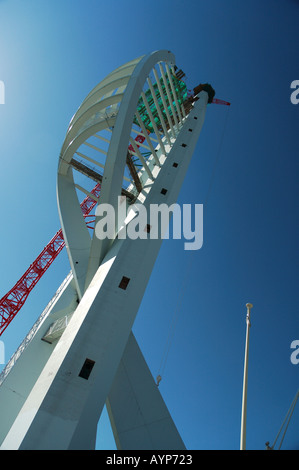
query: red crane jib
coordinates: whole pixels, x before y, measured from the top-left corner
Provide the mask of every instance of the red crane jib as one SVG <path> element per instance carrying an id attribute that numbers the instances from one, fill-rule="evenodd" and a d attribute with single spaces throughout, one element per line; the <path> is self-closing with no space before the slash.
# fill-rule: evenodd
<path id="1" fill-rule="evenodd" d="M 50 241 L 14 286 L 0 301 L 0 336 L 23 306 L 29 294 L 34 287 L 64 247 L 65 243 L 63 236 L 62 229 L 60 229 Z M 95 200 L 88 195 L 81 204 L 82 212 L 84 216 L 88 215 L 96 204 Z M 90 193 L 99 198 L 101 185 L 97 184 Z"/>
<path id="2" fill-rule="evenodd" d="M 231 103 L 224 100 L 219 99 L 215 98 L 213 98 L 212 103 L 223 105 L 230 106 Z"/>

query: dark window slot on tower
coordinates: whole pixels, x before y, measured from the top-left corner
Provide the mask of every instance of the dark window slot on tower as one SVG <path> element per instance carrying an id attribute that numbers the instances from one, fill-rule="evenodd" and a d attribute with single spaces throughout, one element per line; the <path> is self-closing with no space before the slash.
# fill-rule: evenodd
<path id="1" fill-rule="evenodd" d="M 178 167 L 178 163 L 173 163 L 173 167 L 177 168 Z"/>
<path id="2" fill-rule="evenodd" d="M 188 131 L 191 132 L 194 130 L 190 128 L 189 127 Z"/>
<path id="3" fill-rule="evenodd" d="M 129 282 L 130 280 L 130 278 L 123 276 L 120 283 L 118 287 L 124 290 L 126 290 Z"/>
<path id="4" fill-rule="evenodd" d="M 184 143 L 180 145 L 183 147 L 187 147 L 187 144 Z"/>
<path id="5" fill-rule="evenodd" d="M 79 377 L 83 378 L 87 380 L 89 380 L 88 379 L 93 368 L 95 363 L 96 362 L 92 360 L 87 358 L 85 361 L 79 374 Z"/>
<path id="6" fill-rule="evenodd" d="M 167 191 L 167 189 L 163 188 L 162 187 L 161 194 L 166 195 Z"/>
<path id="7" fill-rule="evenodd" d="M 145 232 L 150 233 L 151 227 L 150 223 L 149 225 L 148 223 L 145 228 Z"/>
<path id="8" fill-rule="evenodd" d="M 197 117 L 195 115 L 194 118 L 195 119 L 197 120 Z"/>

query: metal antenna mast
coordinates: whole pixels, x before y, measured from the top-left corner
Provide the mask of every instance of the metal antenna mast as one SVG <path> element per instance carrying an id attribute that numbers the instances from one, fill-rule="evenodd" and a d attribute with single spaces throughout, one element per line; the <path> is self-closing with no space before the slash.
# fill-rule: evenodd
<path id="1" fill-rule="evenodd" d="M 242 404 L 241 427 L 240 450 L 246 450 L 246 430 L 247 408 L 247 396 L 248 374 L 248 368 L 249 346 L 249 335 L 251 323 L 250 322 L 250 311 L 253 306 L 250 302 L 246 304 L 247 309 L 246 322 L 246 336 L 245 349 L 244 370 L 243 383 Z"/>

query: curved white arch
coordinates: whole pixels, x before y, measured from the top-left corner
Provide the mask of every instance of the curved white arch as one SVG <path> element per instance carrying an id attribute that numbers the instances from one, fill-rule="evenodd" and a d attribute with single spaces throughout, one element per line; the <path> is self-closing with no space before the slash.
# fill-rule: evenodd
<path id="1" fill-rule="evenodd" d="M 89 176 L 88 166 L 91 162 L 97 166 L 93 176 L 100 168 L 104 168 L 103 174 L 97 174 L 101 185 L 100 203 L 112 204 L 117 215 L 118 196 L 121 195 L 124 182 L 131 176 L 132 182 L 127 189 L 136 198 L 148 178 L 152 185 L 160 167 L 175 141 L 185 116 L 178 103 L 171 76 L 175 62 L 175 57 L 170 51 L 160 50 L 130 61 L 112 72 L 89 93 L 72 118 L 61 151 L 58 169 L 57 192 L 59 210 L 64 237 L 79 296 L 80 299 L 111 244 L 111 239 L 99 240 L 95 235 L 91 238 L 82 215 L 76 189 L 84 190 L 87 194 L 91 190 L 75 183 L 72 166 L 76 169 L 86 167 L 85 175 Z M 153 134 L 149 134 L 137 109 L 139 103 L 143 102 L 152 123 Z M 150 91 L 155 102 L 161 125 L 158 129 L 146 98 L 146 89 Z M 132 157 L 138 160 L 140 169 L 130 163 Z M 136 144 L 133 138 L 136 134 L 142 137 L 140 143 Z M 145 148 L 151 156 L 145 158 L 140 151 Z M 155 88 L 162 98 L 158 104 Z M 129 163 L 130 174 L 126 175 L 126 167 Z M 93 151 L 92 155 L 87 155 L 86 149 Z M 77 164 L 78 156 L 83 159 Z M 169 82 L 165 79 L 167 74 Z"/>
<path id="2" fill-rule="evenodd" d="M 117 217 L 117 199 L 121 192 L 122 177 L 126 161 L 126 156 L 130 132 L 139 97 L 141 93 L 146 80 L 154 66 L 161 61 L 175 65 L 175 56 L 169 51 L 156 51 L 143 58 L 135 68 L 127 87 L 122 102 L 116 121 L 110 144 L 105 167 L 103 183 L 99 203 L 111 204 L 115 209 L 115 213 Z M 85 288 L 87 287 L 111 244 L 111 240 L 107 239 L 101 240 L 97 238 L 94 232 L 91 248 L 87 275 Z"/>
<path id="3" fill-rule="evenodd" d="M 119 94 L 116 94 L 100 101 L 87 108 L 83 113 L 79 115 L 70 128 L 62 148 L 61 159 L 66 161 L 70 156 L 65 154 L 69 146 L 73 143 L 83 130 L 92 126 L 91 120 L 88 126 L 85 124 L 94 117 L 94 125 L 95 123 L 99 124 L 99 130 L 102 128 L 101 123 L 103 123 L 105 128 L 110 127 L 107 122 L 107 118 L 104 113 L 107 108 L 116 104 L 120 104 L 123 97 L 123 93 Z"/>

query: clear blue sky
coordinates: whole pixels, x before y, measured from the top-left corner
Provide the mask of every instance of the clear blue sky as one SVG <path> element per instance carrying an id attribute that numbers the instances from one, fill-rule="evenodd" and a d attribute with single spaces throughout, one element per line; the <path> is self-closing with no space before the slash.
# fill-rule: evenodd
<path id="1" fill-rule="evenodd" d="M 217 97 L 232 102 L 231 108 L 213 105 L 209 106 L 203 130 L 179 198 L 180 203 L 204 203 L 204 245 L 198 252 L 184 252 L 183 241 L 164 241 L 134 327 L 134 332 L 154 376 L 158 373 L 171 321 L 180 297 L 180 286 L 185 283 L 184 296 L 160 389 L 187 447 L 191 449 L 239 449 L 245 331 L 246 302 L 253 302 L 250 347 L 247 434 L 247 449 L 263 449 L 265 441 L 273 442 L 299 385 L 299 365 L 290 363 L 291 341 L 299 339 L 298 298 L 298 143 L 299 106 L 290 103 L 291 82 L 299 78 L 298 53 L 299 2 L 294 0 L 204 1 L 153 0 L 148 2 L 137 0 L 0 0 L 0 78 L 5 84 L 5 104 L 0 106 L 0 207 L 2 224 L 0 251 L 0 296 L 4 295 L 25 271 L 60 226 L 56 201 L 56 175 L 59 153 L 69 121 L 81 102 L 93 87 L 116 67 L 138 56 L 159 49 L 169 49 L 175 54 L 177 63 L 187 74 L 189 89 L 206 80 L 214 86 Z M 65 251 L 55 262 L 31 294 L 26 304 L 3 335 L 7 361 L 70 269 Z M 284 448 L 299 448 L 299 406 L 298 404 L 284 441 Z M 113 448 L 111 433 L 107 428 L 107 419 L 102 419 L 98 448 Z"/>

